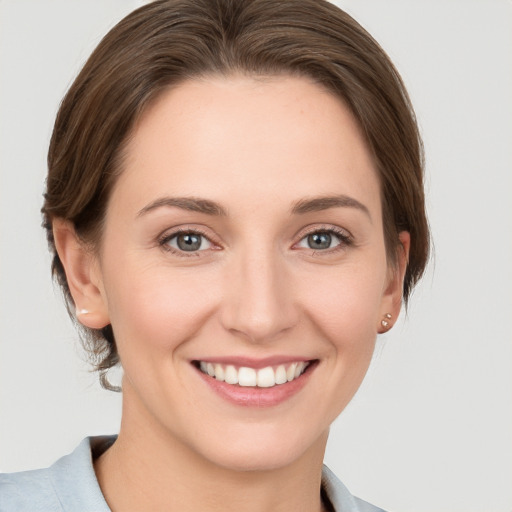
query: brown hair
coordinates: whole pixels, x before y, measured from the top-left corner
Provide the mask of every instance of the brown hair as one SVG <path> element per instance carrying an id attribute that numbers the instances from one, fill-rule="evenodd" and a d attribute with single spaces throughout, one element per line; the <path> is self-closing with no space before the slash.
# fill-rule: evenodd
<path id="1" fill-rule="evenodd" d="M 385 53 L 370 35 L 346 13 L 324 0 L 158 0 L 137 9 L 116 25 L 103 39 L 90 57 L 65 96 L 57 116 L 49 149 L 47 187 L 43 209 L 44 223 L 53 257 L 52 270 L 64 292 L 70 311 L 74 309 L 63 266 L 56 251 L 52 231 L 52 219 L 61 218 L 72 222 L 79 237 L 93 246 L 99 241 L 110 192 L 121 169 L 120 154 L 135 122 L 145 108 L 161 91 L 186 80 L 213 74 L 281 75 L 290 74 L 309 77 L 345 101 L 361 126 L 374 157 L 381 182 L 384 231 L 389 261 L 396 262 L 399 231 L 410 231 L 411 245 L 403 292 L 404 302 L 424 270 L 429 254 L 429 234 L 424 205 L 422 145 L 410 100 L 399 75 Z M 119 361 L 111 325 L 99 330 L 83 328 L 85 340 L 94 355 L 102 384 L 110 388 L 105 372 Z"/>

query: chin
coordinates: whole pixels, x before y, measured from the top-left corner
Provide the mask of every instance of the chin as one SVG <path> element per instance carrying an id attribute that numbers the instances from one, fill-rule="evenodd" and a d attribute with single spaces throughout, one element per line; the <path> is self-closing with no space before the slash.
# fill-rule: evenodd
<path id="1" fill-rule="evenodd" d="M 241 435 L 236 435 L 232 432 L 226 435 L 221 441 L 208 443 L 208 446 L 204 446 L 203 457 L 217 466 L 227 470 L 248 472 L 261 471 L 272 471 L 287 467 L 299 462 L 307 452 L 312 450 L 317 451 L 320 460 L 322 460 L 329 430 L 322 431 L 320 435 L 315 436 L 298 429 L 291 433 L 285 430 L 277 428 L 274 432 L 269 432 L 266 428 L 256 427 L 258 432 L 251 431 Z"/>

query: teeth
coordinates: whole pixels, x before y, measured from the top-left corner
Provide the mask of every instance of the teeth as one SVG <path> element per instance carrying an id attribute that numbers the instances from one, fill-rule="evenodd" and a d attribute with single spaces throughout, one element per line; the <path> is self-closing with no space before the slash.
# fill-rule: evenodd
<path id="1" fill-rule="evenodd" d="M 273 387 L 276 383 L 274 370 L 270 366 L 262 369 L 258 370 L 257 375 L 257 387 Z"/>
<path id="2" fill-rule="evenodd" d="M 289 382 L 299 377 L 305 370 L 310 362 L 295 362 L 275 367 L 269 366 L 258 370 L 248 367 L 243 367 L 237 368 L 232 365 L 225 365 L 201 361 L 198 366 L 202 372 L 217 380 L 226 382 L 227 384 L 238 385 L 244 387 L 255 387 L 268 388 Z"/>
<path id="3" fill-rule="evenodd" d="M 295 377 L 295 371 L 297 364 L 298 363 L 292 363 L 289 367 L 286 373 L 287 377 L 287 381 L 292 381 Z"/>
<path id="4" fill-rule="evenodd" d="M 215 370 L 214 373 L 216 379 L 222 381 L 226 380 L 225 379 L 225 373 L 223 368 L 222 365 L 218 364 L 215 364 L 214 369 Z"/>
<path id="5" fill-rule="evenodd" d="M 256 370 L 246 367 L 241 367 L 238 372 L 238 385 L 245 387 L 256 386 L 257 382 L 257 375 Z"/>
<path id="6" fill-rule="evenodd" d="M 286 382 L 287 382 L 287 374 L 284 365 L 280 365 L 276 370 L 275 375 L 275 383 L 278 384 L 282 384 Z"/>
<path id="7" fill-rule="evenodd" d="M 230 365 L 229 364 L 226 368 L 225 375 L 225 382 L 229 384 L 238 384 L 238 372 L 234 366 Z"/>

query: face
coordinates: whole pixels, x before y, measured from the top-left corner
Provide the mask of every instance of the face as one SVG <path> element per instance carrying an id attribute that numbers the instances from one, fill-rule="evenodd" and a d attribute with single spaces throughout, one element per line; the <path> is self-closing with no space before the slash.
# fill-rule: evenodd
<path id="1" fill-rule="evenodd" d="M 341 101 L 304 78 L 257 79 L 234 77 L 187 82 L 165 93 L 143 115 L 128 146 L 122 172 L 109 203 L 95 277 L 105 318 L 112 324 L 124 370 L 124 422 L 136 422 L 149 434 L 157 432 L 194 452 L 198 457 L 223 467 L 242 469 L 259 469 L 283 466 L 324 445 L 330 424 L 353 397 L 369 365 L 380 322 L 396 301 L 396 279 L 386 260 L 378 179 L 371 157 L 355 120 Z"/>

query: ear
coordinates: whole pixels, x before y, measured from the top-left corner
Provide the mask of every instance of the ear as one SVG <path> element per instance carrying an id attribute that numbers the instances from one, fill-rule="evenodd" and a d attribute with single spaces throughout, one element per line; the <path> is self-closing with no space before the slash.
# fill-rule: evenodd
<path id="1" fill-rule="evenodd" d="M 77 236 L 73 224 L 62 219 L 55 219 L 52 226 L 56 249 L 64 268 L 68 284 L 76 309 L 76 315 L 79 322 L 88 328 L 101 329 L 110 323 L 109 318 L 106 298 L 103 290 L 101 274 L 97 258 L 92 252 Z"/>
<path id="2" fill-rule="evenodd" d="M 401 231 L 398 236 L 400 242 L 397 251 L 397 260 L 396 265 L 390 266 L 388 281 L 383 296 L 381 306 L 380 316 L 377 321 L 377 332 L 382 333 L 386 332 L 393 326 L 397 319 L 401 309 L 402 303 L 403 283 L 408 263 L 410 247 L 410 233 L 406 231 Z"/>

